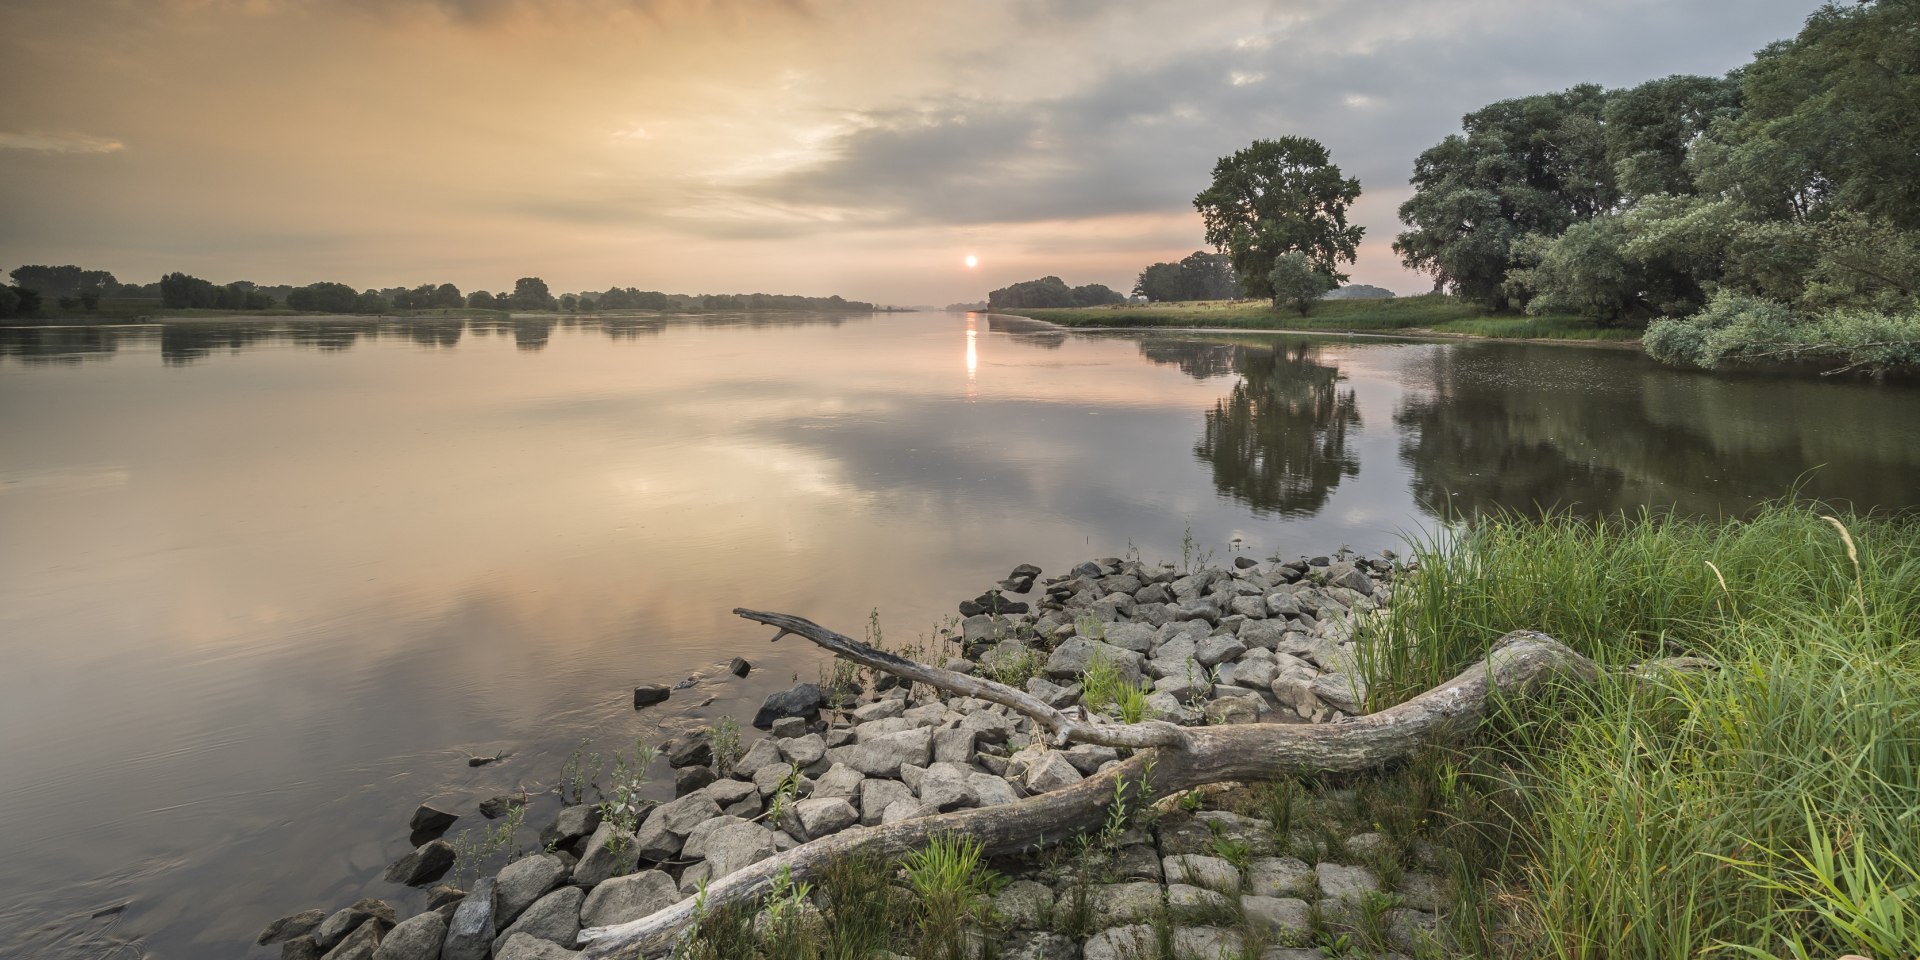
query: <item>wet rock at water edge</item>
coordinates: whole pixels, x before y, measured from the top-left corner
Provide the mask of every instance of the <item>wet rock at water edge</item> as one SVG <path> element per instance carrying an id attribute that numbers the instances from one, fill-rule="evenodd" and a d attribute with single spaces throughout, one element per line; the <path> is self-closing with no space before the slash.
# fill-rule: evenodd
<path id="1" fill-rule="evenodd" d="M 285 941 L 308 934 L 316 928 L 326 919 L 327 915 L 324 911 L 317 909 L 310 909 L 278 919 L 269 924 L 257 938 L 256 945 L 268 945 Z"/>
<path id="2" fill-rule="evenodd" d="M 512 808 L 525 806 L 529 800 L 524 793 L 514 795 L 500 795 L 483 800 L 479 805 L 479 810 L 486 819 L 497 819 L 505 814 Z"/>
<path id="3" fill-rule="evenodd" d="M 383 929 L 393 926 L 396 916 L 395 908 L 384 900 L 364 898 L 328 916 L 315 930 L 312 935 L 317 946 L 323 951 L 330 950 L 354 930 L 370 921 L 384 925 Z"/>
<path id="4" fill-rule="evenodd" d="M 421 803 L 412 815 L 409 822 L 409 830 L 416 835 L 428 835 L 427 839 L 442 833 L 458 820 L 458 815 L 438 808 L 429 803 Z"/>
<path id="5" fill-rule="evenodd" d="M 323 960 L 371 960 L 381 941 L 387 927 L 384 922 L 376 919 L 358 926 L 331 950 L 324 955 Z"/>
<path id="6" fill-rule="evenodd" d="M 663 748 L 670 767 L 676 770 L 691 766 L 705 766 L 712 763 L 713 755 L 710 739 L 705 731 L 695 731 L 669 741 Z"/>
<path id="7" fill-rule="evenodd" d="M 682 797 L 713 783 L 717 777 L 709 766 L 686 766 L 677 770 L 675 776 L 675 798 Z"/>
<path id="8" fill-rule="evenodd" d="M 445 840 L 435 839 L 414 849 L 389 866 L 383 875 L 387 881 L 412 886 L 423 886 L 439 879 L 453 866 L 456 858 L 455 848 Z"/>
<path id="9" fill-rule="evenodd" d="M 745 659 L 740 657 L 733 657 L 728 666 L 728 671 L 737 677 L 744 678 L 748 676 L 751 671 L 752 667 L 751 663 Z"/>
<path id="10" fill-rule="evenodd" d="M 467 761 L 468 767 L 478 767 L 498 762 L 502 756 L 497 754 L 493 756 L 470 756 Z"/>
<path id="11" fill-rule="evenodd" d="M 321 960 L 321 953 L 312 935 L 302 935 L 286 941 L 282 944 L 281 960 Z"/>
<path id="12" fill-rule="evenodd" d="M 633 705 L 636 710 L 668 700 L 671 694 L 670 688 L 664 685 L 653 684 L 634 687 L 633 698 Z"/>
<path id="13" fill-rule="evenodd" d="M 512 925 L 518 918 L 520 913 L 564 880 L 569 874 L 568 865 L 555 854 L 536 854 L 515 861 L 503 868 L 495 879 L 494 895 L 497 925 Z"/>
<path id="14" fill-rule="evenodd" d="M 460 902 L 449 921 L 440 960 L 486 960 L 491 950 L 496 930 L 494 914 L 494 899 L 495 881 L 491 878 L 483 878 L 477 882 L 467 897 Z"/>
<path id="15" fill-rule="evenodd" d="M 386 934 L 373 954 L 373 960 L 439 960 L 446 936 L 448 922 L 439 913 L 429 911 L 403 921 Z"/>
<path id="16" fill-rule="evenodd" d="M 824 701 L 824 692 L 818 684 L 809 682 L 798 684 L 786 690 L 769 695 L 759 709 L 753 723 L 756 728 L 764 729 L 772 726 L 775 721 L 783 718 L 814 719 Z"/>

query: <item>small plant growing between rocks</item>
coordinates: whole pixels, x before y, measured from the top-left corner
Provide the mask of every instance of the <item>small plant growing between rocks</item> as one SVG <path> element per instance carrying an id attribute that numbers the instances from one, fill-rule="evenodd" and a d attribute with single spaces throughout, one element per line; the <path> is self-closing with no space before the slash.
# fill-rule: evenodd
<path id="1" fill-rule="evenodd" d="M 722 778 L 730 776 L 736 763 L 743 754 L 737 721 L 730 715 L 723 715 L 711 726 L 707 728 L 708 738 L 713 757 L 712 765 L 715 775 Z"/>
<path id="2" fill-rule="evenodd" d="M 605 796 L 599 806 L 603 821 L 613 826 L 612 844 L 615 850 L 622 850 L 630 837 L 638 828 L 641 818 L 648 806 L 640 795 L 649 778 L 648 769 L 658 757 L 658 748 L 638 741 L 631 756 L 615 752 L 613 759 L 613 769 Z"/>
<path id="3" fill-rule="evenodd" d="M 1007 880 L 984 865 L 980 840 L 956 834 L 935 834 L 924 847 L 908 855 L 902 863 L 908 884 L 915 896 L 920 940 L 919 956 L 927 960 L 968 960 L 968 932 L 985 927 L 991 916 L 991 897 Z"/>
<path id="4" fill-rule="evenodd" d="M 591 738 L 583 738 L 576 746 L 563 766 L 558 790 L 564 803 L 571 805 L 584 802 L 588 790 L 598 779 L 603 761 L 598 752 L 584 752 L 591 743 Z"/>
<path id="5" fill-rule="evenodd" d="M 500 823 L 490 825 L 482 825 L 464 830 L 451 841 L 455 851 L 455 861 L 450 873 L 456 885 L 467 887 L 477 880 L 484 864 L 497 854 L 508 848 L 524 821 L 525 805 L 510 806 Z"/>

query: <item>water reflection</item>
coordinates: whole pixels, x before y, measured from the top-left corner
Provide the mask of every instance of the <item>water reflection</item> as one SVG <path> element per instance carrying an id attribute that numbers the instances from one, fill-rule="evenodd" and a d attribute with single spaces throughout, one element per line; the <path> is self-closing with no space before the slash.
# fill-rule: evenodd
<path id="1" fill-rule="evenodd" d="M 1226 364 L 1242 379 L 1205 416 L 1203 433 L 1193 449 L 1196 456 L 1211 466 L 1214 485 L 1223 494 L 1252 506 L 1258 514 L 1298 516 L 1319 512 L 1342 480 L 1359 474 L 1360 461 L 1347 440 L 1363 423 L 1353 389 L 1344 387 L 1339 369 L 1316 361 L 1320 350 L 1307 342 L 1262 347 L 1201 344 L 1175 353 L 1172 361 L 1195 378 L 1209 377 Z"/>

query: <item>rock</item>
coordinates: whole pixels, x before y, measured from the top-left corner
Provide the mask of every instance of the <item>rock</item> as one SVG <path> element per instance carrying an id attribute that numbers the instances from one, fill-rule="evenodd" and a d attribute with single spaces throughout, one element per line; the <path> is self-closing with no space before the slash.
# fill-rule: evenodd
<path id="1" fill-rule="evenodd" d="M 1018 880 L 1010 883 L 994 897 L 994 910 L 1006 920 L 1012 929 L 1044 929 L 1050 921 L 1055 897 L 1052 890 L 1046 885 L 1029 880 Z"/>
<path id="2" fill-rule="evenodd" d="M 1213 599 L 1194 598 L 1182 601 L 1169 607 L 1170 618 L 1174 621 L 1203 621 L 1209 624 L 1217 624 L 1220 619 L 1220 608 Z"/>
<path id="3" fill-rule="evenodd" d="M 438 834 L 443 832 L 458 820 L 458 815 L 438 808 L 429 803 L 422 803 L 416 808 L 409 821 L 410 832 L 417 834 Z"/>
<path id="4" fill-rule="evenodd" d="M 1241 956 L 1245 952 L 1243 937 L 1238 930 L 1213 926 L 1197 926 L 1193 927 L 1176 927 L 1172 932 L 1173 960 L 1219 960 Z"/>
<path id="5" fill-rule="evenodd" d="M 733 777 L 744 780 L 752 780 L 760 769 L 771 764 L 779 764 L 785 766 L 782 756 L 774 740 L 770 739 L 762 739 L 754 743 L 735 764 L 732 773 Z"/>
<path id="6" fill-rule="evenodd" d="M 579 952 L 567 949 L 552 942 L 520 933 L 503 939 L 500 947 L 494 955 L 495 960 L 575 960 L 581 956 Z"/>
<path id="7" fill-rule="evenodd" d="M 913 798 L 907 798 L 893 802 L 882 814 L 879 823 L 888 824 L 937 814 L 938 810 L 930 805 Z"/>
<path id="8" fill-rule="evenodd" d="M 973 788 L 971 771 L 954 764 L 941 763 L 929 768 L 917 787 L 919 798 L 924 802 L 943 812 L 965 807 L 979 806 L 979 798 Z"/>
<path id="9" fill-rule="evenodd" d="M 1366 688 L 1363 678 L 1357 674 L 1327 673 L 1315 678 L 1311 683 L 1311 690 L 1320 700 L 1348 714 L 1357 715 L 1365 713 Z"/>
<path id="10" fill-rule="evenodd" d="M 494 902 L 495 882 L 494 878 L 483 878 L 477 881 L 467 897 L 460 901 L 449 921 L 440 960 L 486 960 L 491 950 L 496 928 L 494 920 Z"/>
<path id="11" fill-rule="evenodd" d="M 809 734 L 801 737 L 777 741 L 776 745 L 787 761 L 805 770 L 817 763 L 826 756 L 827 747 L 823 738 L 817 734 Z"/>
<path id="12" fill-rule="evenodd" d="M 689 832 L 683 844 L 680 856 L 685 859 L 701 859 L 707 857 L 707 843 L 713 834 L 723 827 L 746 822 L 743 818 L 724 815 L 713 819 L 702 822 Z"/>
<path id="13" fill-rule="evenodd" d="M 1025 775 L 1024 782 L 1029 792 L 1040 793 L 1063 788 L 1083 780 L 1083 775 L 1065 755 L 1058 751 L 1050 751 L 1037 762 L 1030 766 Z"/>
<path id="14" fill-rule="evenodd" d="M 752 666 L 748 660 L 736 656 L 730 660 L 727 670 L 737 677 L 744 678 L 750 674 Z"/>
<path id="15" fill-rule="evenodd" d="M 755 772 L 752 783 L 762 798 L 770 798 L 777 792 L 791 779 L 797 781 L 799 794 L 803 795 L 812 781 L 800 775 L 789 765 L 783 762 L 776 762 L 762 767 Z"/>
<path id="16" fill-rule="evenodd" d="M 318 925 L 311 934 L 317 947 L 323 952 L 330 951 L 349 934 L 369 920 L 380 922 L 388 929 L 394 924 L 396 916 L 394 907 L 385 901 L 371 898 L 364 898 L 331 914 Z"/>
<path id="17" fill-rule="evenodd" d="M 756 823 L 738 822 L 717 829 L 706 839 L 705 856 L 711 866 L 710 879 L 718 879 L 772 856 L 777 852 L 773 831 Z"/>
<path id="18" fill-rule="evenodd" d="M 663 752 L 670 767 L 677 770 L 689 766 L 706 766 L 712 764 L 713 756 L 710 738 L 705 730 L 696 730 L 670 740 L 664 745 Z"/>
<path id="19" fill-rule="evenodd" d="M 318 909 L 310 909 L 278 919 L 269 924 L 259 935 L 255 945 L 269 945 L 286 941 L 310 933 L 327 918 L 327 913 Z"/>
<path id="20" fill-rule="evenodd" d="M 587 842 L 580 860 L 572 870 L 572 882 L 584 886 L 594 886 L 615 877 L 633 872 L 640 856 L 637 838 L 632 834 L 622 833 L 610 822 L 603 822 L 596 829 Z"/>
<path id="21" fill-rule="evenodd" d="M 1109 927 L 1125 924 L 1149 922 L 1162 907 L 1162 889 L 1157 883 L 1133 882 L 1127 883 L 1095 885 L 1088 890 L 1096 925 Z"/>
<path id="22" fill-rule="evenodd" d="M 522 912 L 561 882 L 568 874 L 567 866 L 558 856 L 542 853 L 517 860 L 503 868 L 495 879 L 495 920 L 503 931 L 514 922 Z"/>
<path id="23" fill-rule="evenodd" d="M 1097 654 L 1103 657 L 1115 667 L 1123 683 L 1138 683 L 1143 659 L 1140 654 L 1104 643 L 1076 637 L 1068 640 L 1055 649 L 1046 662 L 1045 670 L 1050 676 L 1069 678 L 1083 675 Z"/>
<path id="24" fill-rule="evenodd" d="M 541 831 L 541 842 L 557 846 L 567 846 L 577 839 L 590 835 L 600 822 L 601 814 L 597 804 L 582 804 L 563 807 L 557 814 L 554 822 Z"/>
<path id="25" fill-rule="evenodd" d="M 486 819 L 492 820 L 503 816 L 511 809 L 518 807 L 524 807 L 528 801 L 528 797 L 524 794 L 515 794 L 511 795 L 498 795 L 482 801 L 479 805 L 479 810 Z"/>
<path id="26" fill-rule="evenodd" d="M 904 713 L 906 705 L 903 699 L 893 698 L 869 703 L 855 709 L 852 714 L 853 721 L 857 723 L 899 717 Z"/>
<path id="27" fill-rule="evenodd" d="M 385 922 L 376 919 L 358 926 L 331 950 L 325 954 L 322 960 L 371 960 L 380 943 L 387 926 Z"/>
<path id="28" fill-rule="evenodd" d="M 1156 637 L 1156 630 L 1145 624 L 1126 622 L 1104 624 L 1104 643 L 1137 653 L 1144 654 L 1152 650 Z"/>
<path id="29" fill-rule="evenodd" d="M 1081 692 L 1080 684 L 1060 685 L 1039 677 L 1029 678 L 1026 684 L 1026 691 L 1051 706 L 1057 708 L 1068 706 L 1078 700 Z"/>
<path id="30" fill-rule="evenodd" d="M 1408 872 L 1403 875 L 1396 891 L 1405 906 L 1418 910 L 1429 912 L 1437 912 L 1447 904 L 1443 888 L 1437 878 L 1427 873 Z"/>
<path id="31" fill-rule="evenodd" d="M 858 771 L 843 764 L 835 763 L 828 771 L 817 780 L 811 796 L 824 798 L 833 797 L 853 798 L 857 795 L 861 784 L 867 779 Z"/>
<path id="32" fill-rule="evenodd" d="M 698 790 L 702 789 L 715 781 L 716 777 L 712 769 L 706 766 L 686 766 L 675 771 L 675 797 L 679 798 Z"/>
<path id="33" fill-rule="evenodd" d="M 1225 696 L 1207 703 L 1203 710 L 1203 716 L 1208 724 L 1247 724 L 1257 722 L 1260 705 L 1257 694 L 1251 697 L 1241 696 Z"/>
<path id="34" fill-rule="evenodd" d="M 862 825 L 869 826 L 880 824 L 883 816 L 890 805 L 901 800 L 915 801 L 914 794 L 906 785 L 897 781 L 884 779 L 864 779 L 859 786 L 859 801 Z"/>
<path id="35" fill-rule="evenodd" d="M 1358 903 L 1366 894 L 1379 890 L 1381 884 L 1373 872 L 1364 866 L 1322 863 L 1315 866 L 1315 872 L 1321 892 L 1327 898 Z"/>
<path id="36" fill-rule="evenodd" d="M 1000 956 L 1001 960 L 1078 960 L 1079 949 L 1073 940 L 1061 934 L 1046 932 L 1030 931 L 1017 933 L 1010 937 Z"/>
<path id="37" fill-rule="evenodd" d="M 677 856 L 686 837 L 699 825 L 722 815 L 719 806 L 711 796 L 704 792 L 695 792 L 654 809 L 637 832 L 638 857 L 650 860 L 664 860 Z"/>
<path id="38" fill-rule="evenodd" d="M 1326 582 L 1328 586 L 1348 589 L 1364 596 L 1372 596 L 1374 589 L 1373 581 L 1353 563 L 1345 561 L 1331 565 L 1328 570 Z"/>
<path id="39" fill-rule="evenodd" d="M 447 841 L 436 839 L 416 848 L 389 866 L 383 876 L 387 881 L 412 886 L 423 886 L 439 879 L 453 866 L 456 856 L 455 848 Z"/>
<path id="40" fill-rule="evenodd" d="M 931 762 L 932 729 L 917 727 L 863 741 L 861 745 L 880 752 L 902 763 L 924 766 Z"/>
<path id="41" fill-rule="evenodd" d="M 526 908 L 519 918 L 498 936 L 494 945 L 496 954 L 500 953 L 505 942 L 517 935 L 530 936 L 556 944 L 571 945 L 576 941 L 580 926 L 580 914 L 584 893 L 579 887 L 565 886 L 545 895 Z"/>
<path id="42" fill-rule="evenodd" d="M 1153 926 L 1143 923 L 1116 926 L 1100 931 L 1087 940 L 1082 951 L 1083 960 L 1155 960 L 1158 956 L 1158 942 Z"/>
<path id="43" fill-rule="evenodd" d="M 1424 954 L 1440 945 L 1441 931 L 1438 919 L 1434 914 L 1407 908 L 1388 909 L 1385 916 L 1388 940 L 1393 946 L 1410 954 Z"/>
<path id="44" fill-rule="evenodd" d="M 1269 689 L 1273 680 L 1279 675 L 1279 668 L 1273 660 L 1243 659 L 1236 664 L 1233 673 L 1233 681 L 1234 685 L 1258 691 Z"/>
<path id="45" fill-rule="evenodd" d="M 978 730 L 959 728 L 936 730 L 933 735 L 931 757 L 934 762 L 969 763 L 974 753 Z"/>
<path id="46" fill-rule="evenodd" d="M 1236 636 L 1228 635 L 1209 637 L 1197 643 L 1194 658 L 1201 666 L 1211 667 L 1237 658 L 1246 652 L 1247 645 Z"/>
<path id="47" fill-rule="evenodd" d="M 584 901 L 581 911 L 582 924 L 586 926 L 607 926 L 638 919 L 678 902 L 681 898 L 672 877 L 660 870 L 647 870 L 609 880 L 593 888 Z"/>
<path id="48" fill-rule="evenodd" d="M 293 938 L 282 943 L 281 960 L 322 960 L 321 952 L 315 942 L 313 936 L 309 934 Z"/>
<path id="49" fill-rule="evenodd" d="M 1092 561 L 1085 561 L 1071 568 L 1070 575 L 1074 577 L 1099 578 L 1106 573 L 1099 564 Z"/>
<path id="50" fill-rule="evenodd" d="M 810 725 L 810 719 L 798 716 L 787 716 L 774 719 L 770 732 L 775 739 L 786 739 L 803 736 L 807 733 Z"/>
<path id="51" fill-rule="evenodd" d="M 1317 879 L 1314 869 L 1300 860 L 1290 857 L 1262 857 L 1251 860 L 1248 872 L 1248 891 L 1253 895 L 1269 898 L 1317 897 Z"/>
<path id="52" fill-rule="evenodd" d="M 970 784 L 980 806 L 991 806 L 1016 802 L 1021 798 L 1007 781 L 996 775 L 975 772 L 971 777 Z"/>
<path id="53" fill-rule="evenodd" d="M 1063 752 L 1064 757 L 1083 775 L 1092 775 L 1107 763 L 1119 760 L 1118 750 L 1110 746 L 1090 744 L 1078 744 Z"/>
<path id="54" fill-rule="evenodd" d="M 809 721 L 816 716 L 825 698 L 823 689 L 813 683 L 800 683 L 786 690 L 769 695 L 759 709 L 753 723 L 756 728 L 768 728 L 779 718 L 796 718 Z"/>
<path id="55" fill-rule="evenodd" d="M 1205 888 L 1182 883 L 1172 883 L 1167 886 L 1167 909 L 1172 920 L 1191 922 L 1219 918 L 1229 913 L 1233 908 L 1234 901 L 1222 894 Z"/>
<path id="56" fill-rule="evenodd" d="M 372 955 L 372 960 L 437 960 L 441 955 L 448 927 L 446 919 L 437 912 L 429 911 L 403 921 L 388 932 Z"/>
<path id="57" fill-rule="evenodd" d="M 671 688 L 665 685 L 655 685 L 640 685 L 633 689 L 633 703 L 634 709 L 641 709 L 648 706 L 664 702 L 670 698 Z"/>
<path id="58" fill-rule="evenodd" d="M 1216 857 L 1194 854 L 1174 854 L 1163 858 L 1162 865 L 1164 874 L 1169 882 L 1179 882 L 1201 887 L 1225 894 L 1236 895 L 1240 892 L 1241 879 L 1239 870 L 1226 860 Z"/>
<path id="59" fill-rule="evenodd" d="M 859 819 L 858 814 L 846 799 L 838 797 L 802 800 L 793 804 L 791 818 L 805 839 L 811 840 L 826 836 L 855 824 Z"/>
<path id="60" fill-rule="evenodd" d="M 1252 928 L 1273 937 L 1292 939 L 1304 938 L 1311 933 L 1310 906 L 1305 900 L 1294 898 L 1280 898 L 1256 895 L 1248 895 L 1241 898 L 1240 903 L 1247 921 Z"/>

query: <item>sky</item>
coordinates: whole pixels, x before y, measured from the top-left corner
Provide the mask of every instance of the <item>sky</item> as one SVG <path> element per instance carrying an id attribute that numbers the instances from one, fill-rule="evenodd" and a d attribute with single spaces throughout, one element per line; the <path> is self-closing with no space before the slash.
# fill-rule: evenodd
<path id="1" fill-rule="evenodd" d="M 514 277 L 539 275 L 556 291 L 628 286 L 682 293 L 759 292 L 841 296 L 894 304 L 947 304 L 1043 274 L 1128 291 L 1142 266 L 1202 249 L 1202 225 L 1191 204 L 1217 159 L 1257 139 L 1296 134 L 1320 139 L 1364 190 L 1351 215 L 1366 231 L 1351 280 L 1419 294 L 1432 282 L 1402 267 L 1390 249 L 1414 156 L 1458 128 L 1461 115 L 1492 101 L 1592 82 L 1619 87 L 1674 73 L 1721 74 L 1798 29 L 1813 0 L 1214 0 L 1208 3 L 1093 0 L 0 0 L 0 271 L 25 263 L 75 263 L 143 283 L 178 269 L 218 282 L 303 283 L 331 279 L 364 288 L 451 282 L 466 290 L 511 288 Z"/>

